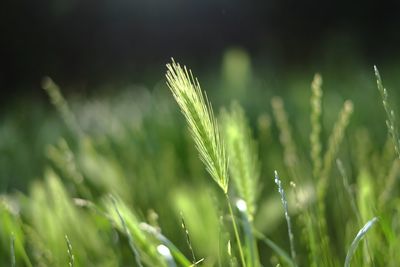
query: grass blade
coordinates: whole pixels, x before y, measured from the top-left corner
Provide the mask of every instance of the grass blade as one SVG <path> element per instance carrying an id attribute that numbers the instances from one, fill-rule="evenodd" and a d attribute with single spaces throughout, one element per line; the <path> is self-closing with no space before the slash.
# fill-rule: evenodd
<path id="1" fill-rule="evenodd" d="M 168 267 L 176 267 L 176 264 L 171 253 L 170 249 L 166 246 L 162 244 L 157 246 L 157 250 L 164 258 L 166 262 Z"/>
<path id="2" fill-rule="evenodd" d="M 13 233 L 11 236 L 10 246 L 11 260 L 11 267 L 15 267 L 16 266 L 15 249 L 15 237 Z"/>
<path id="3" fill-rule="evenodd" d="M 184 229 L 187 244 L 192 256 L 192 262 L 194 265 L 197 261 L 195 255 L 190 238 L 188 229 L 187 228 L 186 224 L 183 217 L 183 215 L 181 212 L 181 224 L 183 231 Z"/>
<path id="4" fill-rule="evenodd" d="M 353 256 L 354 255 L 359 243 L 364 237 L 371 228 L 378 220 L 378 218 L 376 217 L 374 217 L 363 226 L 357 234 L 352 243 L 350 247 L 346 256 L 344 267 L 350 267 L 350 263 Z"/>
<path id="5" fill-rule="evenodd" d="M 278 191 L 280 195 L 284 210 L 286 222 L 287 222 L 288 233 L 290 245 L 291 256 L 294 263 L 296 263 L 296 253 L 294 243 L 294 234 L 293 236 L 291 221 L 288 210 L 288 203 L 287 201 L 285 192 L 282 186 L 281 181 L 278 175 L 277 171 L 275 171 L 274 179 L 276 184 L 278 187 Z"/>
<path id="6" fill-rule="evenodd" d="M 256 238 L 257 238 L 263 242 L 275 252 L 281 259 L 283 261 L 291 267 L 295 267 L 296 265 L 289 254 L 283 249 L 278 245 L 270 239 L 268 238 L 260 232 L 259 232 L 256 230 L 254 230 L 254 234 Z"/>
<path id="7" fill-rule="evenodd" d="M 115 199 L 113 196 L 110 196 L 112 203 L 119 218 L 121 222 L 122 226 L 127 238 L 128 238 L 129 245 L 134 256 L 137 266 L 142 267 L 144 267 L 143 266 L 140 259 L 140 255 L 138 250 L 135 245 L 131 234 L 126 224 L 125 220 L 119 210 Z"/>
<path id="8" fill-rule="evenodd" d="M 256 267 L 260 265 L 257 244 L 253 234 L 253 226 L 248 216 L 247 206 L 245 201 L 241 199 L 240 199 L 236 201 L 236 206 L 241 216 L 242 228 L 243 228 L 245 243 L 245 249 L 246 255 L 249 265 L 249 266 L 253 266 Z"/>
<path id="9" fill-rule="evenodd" d="M 141 230 L 150 234 L 153 236 L 160 242 L 168 248 L 173 256 L 177 262 L 181 264 L 181 266 L 189 266 L 192 264 L 180 250 L 166 237 L 160 233 L 157 229 L 150 225 L 142 222 L 139 226 Z"/>
<path id="10" fill-rule="evenodd" d="M 227 203 L 228 204 L 229 212 L 231 216 L 233 229 L 234 229 L 235 238 L 237 242 L 239 252 L 241 261 L 243 267 L 247 267 L 244 255 L 243 248 L 240 238 L 238 229 L 235 217 L 230 200 L 228 194 L 225 194 Z"/>

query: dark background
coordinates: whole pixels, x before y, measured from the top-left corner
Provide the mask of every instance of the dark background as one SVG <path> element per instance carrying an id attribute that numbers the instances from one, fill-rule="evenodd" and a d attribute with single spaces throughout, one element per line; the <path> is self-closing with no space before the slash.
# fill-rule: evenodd
<path id="1" fill-rule="evenodd" d="M 66 88 L 95 88 L 102 84 L 126 81 L 143 82 L 148 73 L 153 73 L 153 78 L 164 72 L 164 65 L 172 56 L 190 64 L 203 67 L 219 59 L 223 51 L 230 46 L 238 46 L 247 50 L 253 59 L 283 68 L 325 60 L 327 53 L 334 57 L 356 57 L 371 65 L 399 59 L 400 33 L 400 5 L 398 1 L 303 1 L 292 1 L 268 0 L 264 1 L 212 0 L 193 1 L 187 0 L 149 0 L 145 1 L 127 0 L 51 0 L 46 1 L 6 0 L 1 3 L 0 13 L 1 41 L 0 46 L 1 56 L 0 87 L 2 91 L 2 101 L 11 99 L 26 93 L 36 93 L 43 75 L 48 75 Z"/>

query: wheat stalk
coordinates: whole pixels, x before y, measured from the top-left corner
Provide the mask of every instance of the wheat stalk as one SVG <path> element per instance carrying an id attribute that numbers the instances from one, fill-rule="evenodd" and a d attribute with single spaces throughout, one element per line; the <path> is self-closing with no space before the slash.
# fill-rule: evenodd
<path id="1" fill-rule="evenodd" d="M 11 238 L 10 245 L 11 261 L 11 266 L 14 267 L 16 266 L 15 248 L 15 238 L 14 233 L 12 233 Z"/>
<path id="2" fill-rule="evenodd" d="M 296 150 L 296 145 L 292 136 L 291 129 L 288 118 L 288 116 L 285 110 L 283 100 L 279 97 L 272 97 L 271 104 L 273 109 L 273 113 L 278 127 L 280 132 L 280 137 L 279 135 L 280 142 L 283 147 L 284 151 L 284 162 L 289 171 L 291 178 L 296 182 L 298 182 L 298 163 L 299 161 Z"/>
<path id="3" fill-rule="evenodd" d="M 69 261 L 69 267 L 74 267 L 75 259 L 72 249 L 72 245 L 67 235 L 65 235 L 65 240 L 67 245 L 67 249 Z"/>
<path id="4" fill-rule="evenodd" d="M 349 100 L 345 101 L 342 109 L 339 114 L 338 120 L 336 122 L 334 126 L 331 134 L 328 141 L 328 146 L 324 156 L 323 163 L 323 168 L 321 171 L 320 178 L 317 186 L 318 200 L 322 201 L 326 191 L 328 184 L 329 173 L 331 172 L 332 164 L 335 159 L 344 136 L 345 131 L 349 123 L 350 118 L 353 111 L 353 103 Z"/>
<path id="5" fill-rule="evenodd" d="M 274 180 L 278 188 L 278 191 L 281 197 L 281 201 L 284 209 L 284 213 L 287 224 L 290 246 L 291 256 L 293 261 L 296 267 L 296 254 L 294 242 L 294 236 L 293 234 L 291 220 L 288 209 L 288 204 L 285 192 L 282 186 L 282 184 L 277 171 L 275 171 L 274 174 Z"/>
<path id="6" fill-rule="evenodd" d="M 320 137 L 321 129 L 321 124 L 320 120 L 322 111 L 321 104 L 321 100 L 323 93 L 321 88 L 322 84 L 322 78 L 319 74 L 315 74 L 314 78 L 312 82 L 311 87 L 312 93 L 310 102 L 311 104 L 311 132 L 310 137 L 311 151 L 310 153 L 313 165 L 313 176 L 316 180 L 319 176 L 322 165 L 321 154 L 321 149 L 322 149 Z"/>
<path id="7" fill-rule="evenodd" d="M 206 95 L 203 95 L 199 82 L 193 75 L 191 71 L 186 68 L 186 66 L 182 67 L 172 59 L 172 63 L 167 65 L 167 74 L 166 72 L 167 83 L 187 122 L 201 159 L 205 165 L 207 170 L 213 179 L 224 192 L 232 220 L 232 224 L 240 255 L 242 266 L 246 267 L 246 263 L 235 217 L 232 208 L 230 199 L 228 195 L 228 161 L 226 155 L 225 149 L 212 108 L 208 100 Z"/>
<path id="8" fill-rule="evenodd" d="M 382 102 L 387 116 L 386 124 L 389 132 L 392 138 L 394 144 L 395 150 L 399 158 L 400 158 L 400 139 L 399 134 L 397 128 L 397 123 L 396 119 L 395 114 L 389 102 L 389 98 L 386 87 L 385 89 L 379 72 L 376 66 L 374 66 L 375 75 L 377 80 L 377 86 L 382 98 Z"/>
<path id="9" fill-rule="evenodd" d="M 259 166 L 259 162 L 256 143 L 254 139 L 243 110 L 238 103 L 234 102 L 231 106 L 230 112 L 223 110 L 221 114 L 221 120 L 229 158 L 230 162 L 229 167 L 230 175 L 233 181 L 239 197 L 246 202 L 247 209 L 246 210 L 250 221 L 253 221 L 254 216 L 256 209 L 256 201 L 259 191 L 258 184 L 260 173 Z"/>
<path id="10" fill-rule="evenodd" d="M 50 98 L 52 103 L 56 108 L 60 114 L 65 123 L 70 130 L 79 137 L 83 137 L 84 133 L 79 125 L 75 116 L 71 110 L 67 102 L 62 94 L 60 89 L 58 85 L 54 83 L 54 81 L 49 77 L 44 77 L 42 83 L 42 88 L 46 91 Z"/>
<path id="11" fill-rule="evenodd" d="M 205 94 L 204 97 L 200 85 L 197 79 L 193 77 L 192 72 L 185 67 L 187 66 L 182 67 L 172 59 L 172 63 L 167 65 L 168 70 L 166 76 L 167 80 L 167 84 L 187 121 L 201 159 L 204 163 L 208 172 L 214 180 L 224 192 L 226 194 L 228 190 L 228 165 L 224 145 L 220 136 L 217 123 L 214 117 L 212 108 Z"/>

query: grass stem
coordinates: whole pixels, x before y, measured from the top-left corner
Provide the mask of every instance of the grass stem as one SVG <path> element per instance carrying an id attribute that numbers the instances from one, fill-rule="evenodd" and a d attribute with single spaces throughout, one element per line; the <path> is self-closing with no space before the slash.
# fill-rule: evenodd
<path id="1" fill-rule="evenodd" d="M 242 247 L 242 245 L 239 234 L 236 221 L 232 208 L 229 196 L 227 195 L 229 194 L 225 194 L 226 199 L 228 204 L 229 212 L 231 216 L 232 220 L 232 223 L 234 230 L 235 237 L 237 242 L 240 256 L 241 262 L 243 267 L 246 267 L 246 264 Z"/>
<path id="2" fill-rule="evenodd" d="M 14 233 L 12 233 L 11 238 L 10 246 L 11 256 L 11 267 L 15 267 L 16 266 L 15 249 L 15 238 Z"/>

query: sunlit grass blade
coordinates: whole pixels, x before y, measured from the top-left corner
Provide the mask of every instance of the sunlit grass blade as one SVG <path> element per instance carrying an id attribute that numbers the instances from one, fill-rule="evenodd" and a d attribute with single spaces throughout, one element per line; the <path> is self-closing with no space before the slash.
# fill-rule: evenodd
<path id="1" fill-rule="evenodd" d="M 344 265 L 344 267 L 350 267 L 351 260 L 353 256 L 354 255 L 359 243 L 364 237 L 367 233 L 372 227 L 372 226 L 378 222 L 378 218 L 376 217 L 374 217 L 374 218 L 367 222 L 360 230 L 357 234 L 352 243 L 347 253 Z"/>
<path id="2" fill-rule="evenodd" d="M 337 159 L 336 163 L 339 171 L 343 179 L 343 184 L 348 196 L 352 210 L 356 217 L 357 221 L 357 223 L 361 225 L 362 221 L 361 217 L 360 212 L 356 203 L 356 200 L 354 196 L 354 193 L 349 183 L 349 180 L 343 164 L 340 159 Z M 372 259 L 371 254 L 371 250 L 370 250 L 367 238 L 365 238 L 366 250 L 367 253 L 369 258 Z"/>
<path id="3" fill-rule="evenodd" d="M 133 254 L 135 258 L 136 263 L 139 267 L 143 267 L 142 263 L 141 262 L 141 258 L 138 249 L 137 249 L 131 234 L 123 216 L 120 212 L 117 205 L 115 198 L 112 196 L 110 196 L 112 202 L 114 206 L 116 212 L 119 218 L 124 231 L 126 236 L 128 239 L 129 245 Z"/>
<path id="4" fill-rule="evenodd" d="M 194 267 L 198 265 L 204 261 L 204 258 L 203 258 L 199 260 L 189 266 L 190 267 Z"/>
<path id="5" fill-rule="evenodd" d="M 157 230 L 157 229 L 150 225 L 146 223 L 140 223 L 139 226 L 141 230 L 150 234 L 156 238 L 159 242 L 167 247 L 170 251 L 175 260 L 182 266 L 188 266 L 192 264 L 180 250 L 166 237 Z"/>
<path id="6" fill-rule="evenodd" d="M 32 267 L 33 265 L 29 256 L 29 252 L 26 248 L 26 244 L 28 239 L 24 230 L 25 225 L 24 224 L 21 217 L 18 215 L 16 203 L 12 199 L 7 197 L 4 195 L 0 195 L 0 241 L 2 245 L 0 256 L 3 259 L 2 264 L 8 263 L 15 266 L 17 261 L 22 265 L 29 267 Z"/>
<path id="7" fill-rule="evenodd" d="M 168 267 L 175 267 L 177 266 L 174 260 L 170 250 L 168 247 L 162 244 L 161 244 L 157 246 L 157 250 L 159 254 L 163 256 L 166 262 Z"/>
<path id="8" fill-rule="evenodd" d="M 166 76 L 167 80 L 167 84 L 186 119 L 201 158 L 211 176 L 226 194 L 228 190 L 228 168 L 224 145 L 222 141 L 216 120 L 214 116 L 212 108 L 205 95 L 204 97 L 198 80 L 193 75 L 191 71 L 172 60 L 172 63 L 166 65 L 168 70 Z"/>

